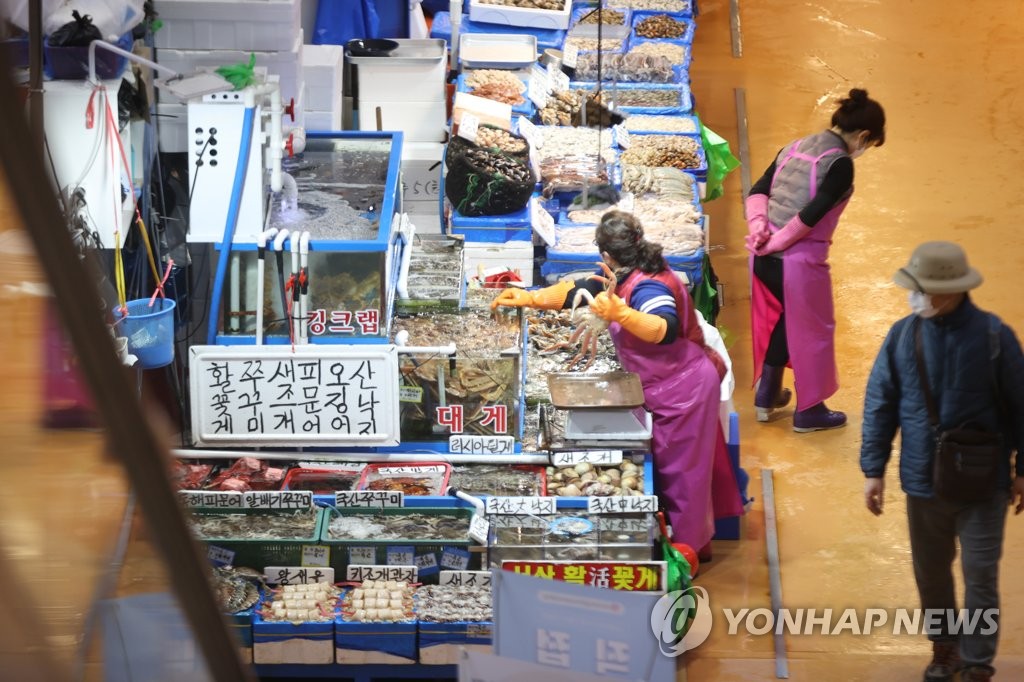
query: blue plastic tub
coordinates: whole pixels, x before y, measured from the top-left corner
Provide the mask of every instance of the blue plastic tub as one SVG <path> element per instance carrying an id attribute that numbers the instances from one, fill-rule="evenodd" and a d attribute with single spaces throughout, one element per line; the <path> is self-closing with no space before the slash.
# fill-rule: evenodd
<path id="1" fill-rule="evenodd" d="M 640 41 L 650 41 L 655 40 L 673 42 L 679 42 L 688 45 L 692 45 L 695 37 L 695 27 L 696 25 L 691 16 L 683 14 L 666 12 L 651 10 L 637 10 L 633 12 L 631 38 Z M 657 39 L 643 37 L 636 34 L 636 25 L 644 20 L 656 15 L 666 15 L 678 22 L 683 22 L 687 24 L 682 35 L 677 38 Z"/>
<path id="2" fill-rule="evenodd" d="M 465 236 L 466 241 L 500 243 L 511 241 L 532 241 L 532 231 L 529 204 L 518 212 L 504 215 L 471 217 L 464 216 L 453 210 L 451 220 L 451 233 Z"/>
<path id="3" fill-rule="evenodd" d="M 175 303 L 172 299 L 157 298 L 151 309 L 148 299 L 139 299 L 126 302 L 127 316 L 120 310 L 115 311 L 119 321 L 117 330 L 120 335 L 128 338 L 128 351 L 137 357 L 140 365 L 144 369 L 154 369 L 169 365 L 174 360 L 174 317 Z"/>
<path id="4" fill-rule="evenodd" d="M 54 47 L 46 40 L 44 44 L 44 74 L 49 78 L 55 80 L 83 80 L 89 77 L 88 59 L 89 47 Z M 96 77 L 103 80 L 115 79 L 120 77 L 127 63 L 127 59 L 106 49 L 96 47 Z M 130 51 L 133 41 L 132 34 L 128 31 L 114 44 L 119 48 Z"/>

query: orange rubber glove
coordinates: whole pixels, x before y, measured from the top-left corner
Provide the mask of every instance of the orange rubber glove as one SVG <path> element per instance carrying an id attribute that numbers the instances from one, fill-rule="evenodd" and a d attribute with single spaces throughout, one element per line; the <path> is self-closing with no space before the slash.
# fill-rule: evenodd
<path id="1" fill-rule="evenodd" d="M 628 306 L 623 299 L 613 293 L 601 292 L 590 305 L 590 309 L 597 315 L 608 322 L 617 322 L 627 331 L 641 340 L 651 343 L 658 343 L 664 339 L 667 332 L 667 323 L 665 319 L 653 314 L 643 313 Z"/>
<path id="2" fill-rule="evenodd" d="M 514 287 L 505 288 L 491 304 L 492 310 L 499 306 L 522 307 L 528 307 L 546 310 L 558 310 L 562 309 L 568 295 L 575 287 L 575 282 L 571 280 L 565 280 L 551 286 L 535 291 L 529 291 Z"/>

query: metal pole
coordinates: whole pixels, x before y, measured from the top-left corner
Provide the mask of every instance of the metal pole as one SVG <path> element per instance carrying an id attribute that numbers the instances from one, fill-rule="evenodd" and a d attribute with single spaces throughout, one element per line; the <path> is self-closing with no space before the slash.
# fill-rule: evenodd
<path id="1" fill-rule="evenodd" d="M 29 49 L 30 81 L 29 100 L 30 126 L 36 150 L 40 157 L 45 153 L 44 148 L 43 84 L 43 40 L 41 0 L 29 0 Z"/>

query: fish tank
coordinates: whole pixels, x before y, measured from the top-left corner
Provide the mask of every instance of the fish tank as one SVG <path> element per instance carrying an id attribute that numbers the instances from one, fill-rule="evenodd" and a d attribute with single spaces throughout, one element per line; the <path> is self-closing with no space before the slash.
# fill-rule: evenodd
<path id="1" fill-rule="evenodd" d="M 229 345 L 255 343 L 258 311 L 261 307 L 264 343 L 290 343 L 298 333 L 293 322 L 295 297 L 291 240 L 296 233 L 310 232 L 305 305 L 309 343 L 385 343 L 388 339 L 401 260 L 406 238 L 400 221 L 401 201 L 399 178 L 402 141 L 401 132 L 310 132 L 304 152 L 282 160 L 282 170 L 296 180 L 297 200 L 283 203 L 284 193 L 267 197 L 264 228 L 290 232 L 282 251 L 275 251 L 269 243 L 263 255 L 263 277 L 260 283 L 259 252 L 255 244 L 233 244 L 226 282 L 218 344 Z"/>
<path id="2" fill-rule="evenodd" d="M 501 568 L 502 562 L 511 560 L 622 561 L 652 561 L 656 534 L 656 522 L 652 513 L 602 515 L 579 514 L 567 512 L 551 515 L 490 515 L 490 533 L 488 545 L 488 566 Z"/>
<path id="3" fill-rule="evenodd" d="M 522 435 L 522 414 L 524 318 L 520 309 L 478 310 L 464 309 L 457 312 L 424 312 L 396 317 L 393 326 L 394 336 L 404 342 L 398 347 L 400 384 L 399 395 L 401 432 L 402 442 L 447 440 L 451 435 L 482 436 L 513 436 L 518 443 Z M 456 350 L 454 355 L 441 354 L 440 348 L 454 343 Z"/>

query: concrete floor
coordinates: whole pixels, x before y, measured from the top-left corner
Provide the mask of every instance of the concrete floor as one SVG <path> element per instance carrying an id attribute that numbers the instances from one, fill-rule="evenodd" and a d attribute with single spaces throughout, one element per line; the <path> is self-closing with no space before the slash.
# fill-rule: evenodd
<path id="1" fill-rule="evenodd" d="M 830 2 L 741 2 L 743 57 L 730 55 L 728 0 L 702 0 L 693 71 L 694 91 L 704 120 L 738 148 L 733 88 L 746 89 L 754 180 L 784 143 L 825 126 L 835 97 L 861 85 L 885 106 L 889 119 L 887 144 L 857 161 L 856 193 L 837 233 L 832 260 L 839 330 L 837 342 L 842 388 L 830 406 L 848 411 L 852 424 L 841 431 L 806 435 L 792 434 L 787 418 L 764 426 L 754 423 L 751 406 L 748 302 L 739 173 L 729 178 L 726 197 L 711 204 L 715 266 L 727 289 L 721 325 L 729 330 L 739 387 L 743 464 L 752 475 L 750 493 L 757 499 L 738 542 L 715 542 L 715 560 L 704 567 L 700 583 L 709 590 L 717 618 L 711 638 L 687 657 L 688 680 L 774 680 L 773 641 L 768 636 L 728 635 L 719 610 L 769 606 L 760 469 L 773 469 L 779 525 L 784 603 L 790 608 L 891 608 L 916 606 L 901 493 L 892 474 L 885 516 L 874 518 L 863 507 L 857 458 L 863 386 L 873 357 L 890 323 L 906 312 L 905 296 L 888 279 L 917 242 L 935 237 L 961 242 L 986 279 L 975 300 L 1015 325 L 1024 313 L 1017 278 L 1024 262 L 1016 217 L 1022 204 L 1011 180 L 1024 137 L 1016 104 L 1019 68 L 1024 62 L 1024 4 L 984 0 L 968 4 L 936 0 L 834 0 Z M 0 425 L 6 441 L 0 456 L 9 483 L 0 499 L 0 537 L 40 610 L 53 660 L 69 666 L 80 638 L 88 602 L 120 522 L 127 494 L 118 468 L 103 458 L 101 438 L 88 432 L 53 433 L 40 430 L 40 300 L 24 282 L 39 281 L 31 255 L 11 232 L 19 222 L 0 186 L 0 377 Z M 877 635 L 867 636 L 787 636 L 786 651 L 793 680 L 917 680 L 929 653 L 924 637 Z M 1005 580 L 999 679 L 1024 678 L 1024 595 L 1013 579 Z M 145 534 L 137 528 L 119 588 L 122 593 L 146 591 L 164 583 Z M 1003 574 L 1013 576 L 1024 563 L 1024 519 L 1009 519 Z M 20 651 L 3 639 L 0 654 L 10 655 Z"/>

